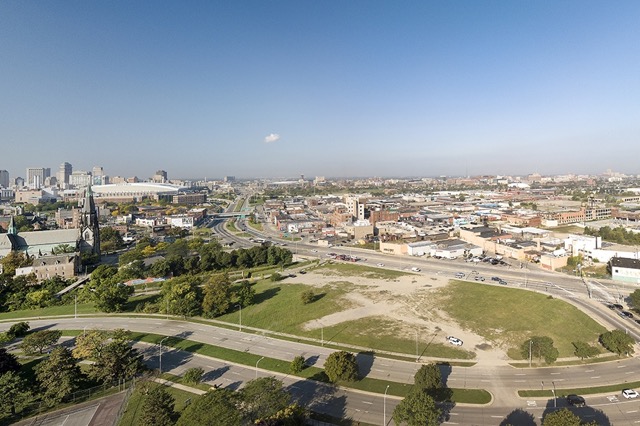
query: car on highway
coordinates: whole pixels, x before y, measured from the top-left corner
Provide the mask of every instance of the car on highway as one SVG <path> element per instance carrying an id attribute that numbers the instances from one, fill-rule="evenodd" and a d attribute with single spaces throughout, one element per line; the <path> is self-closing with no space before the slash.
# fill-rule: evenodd
<path id="1" fill-rule="evenodd" d="M 495 276 L 490 278 L 492 279 L 490 280 L 495 281 L 499 281 L 502 279 L 499 277 Z"/>
<path id="2" fill-rule="evenodd" d="M 507 282 L 505 280 L 501 279 L 497 281 L 499 282 L 498 283 L 502 285 L 507 285 Z"/>
<path id="3" fill-rule="evenodd" d="M 457 346 L 461 346 L 463 345 L 463 341 L 453 336 L 448 336 L 447 339 L 450 344 Z"/>
<path id="4" fill-rule="evenodd" d="M 384 267 L 385 266 L 384 263 L 377 263 L 377 266 L 380 267 Z"/>
<path id="5" fill-rule="evenodd" d="M 411 270 L 415 272 L 420 272 L 421 270 L 420 268 L 416 267 L 412 267 Z"/>
<path id="6" fill-rule="evenodd" d="M 578 395 L 574 394 L 570 394 L 566 396 L 567 403 L 570 405 L 578 407 L 583 407 L 587 404 L 586 403 L 584 398 Z"/>
<path id="7" fill-rule="evenodd" d="M 626 318 L 633 318 L 633 314 L 631 312 L 625 311 L 620 311 L 619 314 L 621 317 Z"/>
<path id="8" fill-rule="evenodd" d="M 477 281 L 481 281 L 484 282 L 485 280 L 485 278 L 481 276 L 476 276 L 473 278 Z"/>
<path id="9" fill-rule="evenodd" d="M 310 250 L 315 253 L 316 253 L 319 251 L 315 249 Z"/>
<path id="10" fill-rule="evenodd" d="M 456 278 L 463 278 L 465 277 L 465 273 L 463 272 L 457 272 L 455 275 Z"/>
<path id="11" fill-rule="evenodd" d="M 639 396 L 638 392 L 632 389 L 625 389 L 623 390 L 622 391 L 622 395 L 627 399 L 634 399 L 638 397 Z"/>

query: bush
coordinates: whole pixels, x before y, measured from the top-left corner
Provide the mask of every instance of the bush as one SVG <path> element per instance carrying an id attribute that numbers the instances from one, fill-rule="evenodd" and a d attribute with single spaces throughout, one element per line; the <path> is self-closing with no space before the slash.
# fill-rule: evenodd
<path id="1" fill-rule="evenodd" d="M 305 305 L 310 303 L 314 301 L 315 295 L 313 291 L 311 290 L 306 290 L 301 293 L 301 299 L 303 303 Z"/>
<path id="2" fill-rule="evenodd" d="M 27 332 L 30 328 L 28 322 L 19 322 L 14 324 L 8 329 L 7 335 L 13 338 L 20 337 L 24 337 L 27 333 Z"/>
<path id="3" fill-rule="evenodd" d="M 199 384 L 202 380 L 202 377 L 204 373 L 203 369 L 199 367 L 192 367 L 194 368 L 189 368 L 185 373 L 183 377 L 184 381 L 189 384 L 195 385 Z"/>
<path id="4" fill-rule="evenodd" d="M 271 282 L 276 282 L 281 280 L 282 278 L 282 277 L 279 273 L 275 272 L 271 274 L 270 279 Z"/>
<path id="5" fill-rule="evenodd" d="M 303 356 L 299 355 L 294 358 L 290 365 L 290 371 L 295 374 L 300 373 L 305 367 L 305 359 Z"/>

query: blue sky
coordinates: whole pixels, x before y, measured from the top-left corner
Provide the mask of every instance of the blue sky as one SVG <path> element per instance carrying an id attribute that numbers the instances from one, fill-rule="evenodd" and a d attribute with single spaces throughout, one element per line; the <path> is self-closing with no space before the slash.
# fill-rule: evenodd
<path id="1" fill-rule="evenodd" d="M 12 177 L 24 176 L 26 167 L 51 167 L 53 173 L 66 160 L 77 170 L 103 166 L 108 175 L 149 177 L 162 168 L 173 178 L 328 176 L 411 176 L 550 173 L 598 173 L 608 169 L 637 174 L 640 142 L 640 2 L 636 1 L 354 1 L 5 1 L 0 1 L 0 167 L 10 171 Z"/>

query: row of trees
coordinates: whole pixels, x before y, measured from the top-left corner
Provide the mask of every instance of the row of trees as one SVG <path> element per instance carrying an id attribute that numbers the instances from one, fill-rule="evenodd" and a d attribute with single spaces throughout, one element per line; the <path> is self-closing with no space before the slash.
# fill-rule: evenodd
<path id="1" fill-rule="evenodd" d="M 640 234 L 629 231 L 624 227 L 620 226 L 612 228 L 608 226 L 605 226 L 598 229 L 586 227 L 584 233 L 587 235 L 598 236 L 602 237 L 603 240 L 620 244 L 631 245 L 636 245 L 640 244 Z"/>
<path id="2" fill-rule="evenodd" d="M 232 269 L 249 268 L 265 265 L 285 265 L 292 262 L 292 253 L 287 249 L 267 244 L 246 249 L 242 248 L 231 251 L 225 251 L 218 241 L 206 243 L 200 238 L 195 238 L 191 240 L 179 239 L 172 243 L 156 243 L 148 239 L 141 239 L 134 249 L 120 256 L 120 264 L 126 271 L 128 277 L 135 278 L 171 276 L 175 277 L 186 274 L 195 275 L 204 272 L 220 271 Z M 141 260 L 159 254 L 163 254 L 163 259 L 157 261 L 147 268 Z"/>
<path id="3" fill-rule="evenodd" d="M 36 354 L 41 355 L 47 349 L 52 347 L 47 357 L 36 362 L 35 370 L 35 380 L 29 378 L 28 369 L 20 364 L 14 355 L 0 347 L 0 405 L 3 415 L 9 414 L 14 415 L 30 403 L 42 402 L 50 407 L 65 401 L 75 392 L 82 388 L 103 383 L 111 383 L 118 380 L 131 378 L 143 370 L 142 356 L 130 346 L 130 334 L 123 330 L 117 330 L 112 333 L 93 330 L 77 337 L 77 347 L 72 351 L 66 347 L 56 344 L 62 334 L 59 330 L 42 330 L 28 334 L 24 339 L 21 346 L 25 354 L 30 355 Z M 80 369 L 77 362 L 81 359 L 89 359 L 93 362 L 85 374 Z"/>
<path id="4" fill-rule="evenodd" d="M 175 400 L 164 387 L 152 384 L 148 385 L 149 389 L 143 401 L 138 424 L 142 426 L 169 426 L 174 425 L 185 426 L 234 425 L 252 425 L 263 426 L 288 425 L 293 426 L 305 424 L 308 416 L 308 411 L 296 403 L 291 403 L 291 396 L 284 387 L 282 381 L 278 380 L 273 377 L 265 377 L 249 381 L 240 391 L 236 392 L 226 388 L 216 389 L 194 399 L 182 412 L 178 417 L 175 411 Z"/>
<path id="5" fill-rule="evenodd" d="M 528 359 L 536 359 L 540 362 L 543 358 L 546 364 L 550 364 L 556 361 L 559 354 L 558 349 L 554 347 L 553 339 L 547 336 L 533 336 L 521 344 L 520 351 L 523 358 Z M 633 338 L 623 331 L 617 330 L 607 331 L 599 336 L 599 341 L 604 348 L 609 351 L 620 355 L 633 353 L 633 346 L 635 342 Z M 600 348 L 581 341 L 571 342 L 574 347 L 574 355 L 582 359 L 594 357 L 600 354 Z"/>

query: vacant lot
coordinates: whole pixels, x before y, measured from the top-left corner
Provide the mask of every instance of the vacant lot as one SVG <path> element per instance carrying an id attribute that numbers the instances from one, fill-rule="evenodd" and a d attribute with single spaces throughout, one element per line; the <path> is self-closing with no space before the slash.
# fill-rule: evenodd
<path id="1" fill-rule="evenodd" d="M 506 349 L 517 347 L 530 336 L 548 336 L 552 338 L 562 357 L 573 356 L 572 341 L 582 341 L 595 344 L 600 334 L 607 330 L 572 305 L 558 299 L 554 299 L 544 295 L 524 290 L 483 285 L 453 280 L 448 286 L 440 290 L 444 307 L 454 319 L 467 329 Z M 516 350 L 508 353 L 513 357 L 520 358 Z"/>

